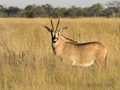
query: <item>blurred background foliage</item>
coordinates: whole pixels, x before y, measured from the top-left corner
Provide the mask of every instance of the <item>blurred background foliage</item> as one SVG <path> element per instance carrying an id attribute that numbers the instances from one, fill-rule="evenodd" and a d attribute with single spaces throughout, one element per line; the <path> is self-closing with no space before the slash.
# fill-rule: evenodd
<path id="1" fill-rule="evenodd" d="M 29 18 L 42 17 L 51 17 L 55 18 L 62 17 L 69 17 L 73 18 L 80 17 L 120 17 L 120 1 L 116 0 L 112 0 L 106 3 L 106 5 L 103 5 L 99 3 L 95 4 L 94 4 L 90 7 L 81 8 L 81 7 L 72 6 L 69 8 L 63 7 L 57 6 L 59 7 L 53 7 L 53 6 L 49 4 L 43 5 L 39 6 L 41 5 L 32 4 L 34 5 L 28 5 L 24 8 L 20 9 L 22 8 L 12 6 L 8 7 L 3 6 L 5 5 L 0 5 L 0 17 L 25 17 Z"/>

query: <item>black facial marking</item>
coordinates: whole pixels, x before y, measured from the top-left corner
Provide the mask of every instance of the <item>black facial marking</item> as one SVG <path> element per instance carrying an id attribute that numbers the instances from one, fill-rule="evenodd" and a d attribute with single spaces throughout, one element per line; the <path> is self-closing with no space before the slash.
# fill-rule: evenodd
<path id="1" fill-rule="evenodd" d="M 54 37 L 56 36 L 52 37 L 52 42 L 55 43 L 58 41 L 58 40 L 59 39 Z"/>
<path id="2" fill-rule="evenodd" d="M 56 43 L 58 40 L 59 32 L 57 37 L 56 34 L 57 33 L 51 33 L 52 35 L 52 43 Z"/>

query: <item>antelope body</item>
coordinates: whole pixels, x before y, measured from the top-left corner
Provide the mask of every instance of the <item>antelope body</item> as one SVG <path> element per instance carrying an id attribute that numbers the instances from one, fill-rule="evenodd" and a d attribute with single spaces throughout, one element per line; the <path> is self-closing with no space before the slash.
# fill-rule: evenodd
<path id="1" fill-rule="evenodd" d="M 56 30 L 54 30 L 52 21 L 51 19 L 52 29 L 49 28 L 45 26 L 46 29 L 50 32 L 51 32 L 52 40 L 52 46 L 53 50 L 56 55 L 61 57 L 65 59 L 63 60 L 66 60 L 66 63 L 74 66 L 74 65 L 82 67 L 86 67 L 92 65 L 94 63 L 95 59 L 96 61 L 99 66 L 100 68 L 103 63 L 104 63 L 107 52 L 107 48 L 105 46 L 98 42 L 92 42 L 82 43 L 78 43 L 75 41 L 65 37 L 64 36 L 60 34 L 64 29 L 67 29 L 67 27 L 65 27 L 61 28 L 58 32 L 57 30 L 59 23 L 60 20 L 59 20 L 57 25 Z"/>

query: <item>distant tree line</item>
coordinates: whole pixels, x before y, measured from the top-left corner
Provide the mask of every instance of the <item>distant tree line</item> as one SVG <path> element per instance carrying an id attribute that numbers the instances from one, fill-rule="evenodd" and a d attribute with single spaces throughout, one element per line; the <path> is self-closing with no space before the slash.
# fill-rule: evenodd
<path id="1" fill-rule="evenodd" d="M 110 1 L 106 4 L 107 8 L 103 8 L 105 7 L 103 5 L 99 3 L 95 4 L 90 7 L 83 8 L 79 7 L 73 6 L 69 8 L 63 7 L 55 7 L 55 9 L 52 5 L 48 4 L 39 6 L 34 4 L 35 5 L 29 5 L 27 6 L 23 9 L 16 7 L 12 6 L 8 7 L 8 8 L 2 5 L 0 5 L 0 17 L 25 17 L 29 18 L 42 17 L 52 17 L 56 18 L 61 17 L 73 17 L 71 18 L 80 17 L 120 17 L 120 1 L 116 0 L 111 0 L 113 1 Z"/>

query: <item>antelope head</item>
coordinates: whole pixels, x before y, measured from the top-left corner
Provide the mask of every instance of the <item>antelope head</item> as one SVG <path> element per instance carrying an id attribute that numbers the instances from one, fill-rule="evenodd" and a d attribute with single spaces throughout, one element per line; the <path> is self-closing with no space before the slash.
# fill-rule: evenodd
<path id="1" fill-rule="evenodd" d="M 52 43 L 53 51 L 55 55 L 59 56 L 65 60 L 66 60 L 66 64 L 67 63 L 74 66 L 74 65 L 82 67 L 86 67 L 92 65 L 94 62 L 95 59 L 96 61 L 99 66 L 99 69 L 103 63 L 105 60 L 105 59 L 107 52 L 107 48 L 105 46 L 98 42 L 94 42 L 80 43 L 74 43 L 75 41 L 65 37 L 59 34 L 64 30 L 68 28 L 66 27 L 62 27 L 62 28 L 58 30 L 58 27 L 60 20 L 59 18 L 55 31 L 54 29 L 52 19 L 51 21 L 52 29 L 51 29 L 46 26 L 44 27 L 51 33 L 52 39 Z"/>
<path id="2" fill-rule="evenodd" d="M 59 34 L 65 29 L 67 29 L 67 27 L 62 27 L 62 28 L 58 30 L 58 26 L 59 26 L 60 19 L 58 19 L 58 21 L 55 31 L 54 28 L 53 23 L 51 18 L 51 21 L 52 29 L 51 29 L 46 26 L 44 26 L 51 34 L 52 39 L 52 43 L 54 43 L 54 44 L 58 41 L 59 37 Z"/>

